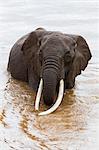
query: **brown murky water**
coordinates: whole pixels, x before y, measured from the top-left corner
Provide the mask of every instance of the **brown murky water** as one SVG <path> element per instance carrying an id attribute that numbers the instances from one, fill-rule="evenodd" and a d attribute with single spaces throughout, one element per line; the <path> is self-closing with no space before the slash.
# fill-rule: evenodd
<path id="1" fill-rule="evenodd" d="M 8 1 L 4 0 L 0 0 L 0 150 L 89 150 L 99 150 L 99 51 L 98 53 L 99 47 L 98 43 L 99 37 L 99 2 L 94 0 L 86 1 L 76 1 L 70 0 L 68 3 L 64 0 L 60 1 L 56 0 L 54 1 L 42 0 L 41 4 L 39 0 L 16 0 L 15 1 L 11 0 Z M 34 111 L 35 93 L 29 88 L 27 84 L 13 79 L 10 76 L 7 72 L 6 69 L 8 59 L 8 55 L 11 47 L 18 38 L 28 32 L 33 31 L 37 26 L 42 26 L 50 30 L 58 30 L 69 33 L 80 34 L 84 36 L 87 40 L 91 49 L 93 56 L 87 68 L 76 80 L 76 84 L 75 88 L 66 92 L 64 99 L 57 111 L 49 115 L 45 116 L 37 116 L 36 112 Z M 47 109 L 41 102 L 41 104 L 41 110 Z"/>

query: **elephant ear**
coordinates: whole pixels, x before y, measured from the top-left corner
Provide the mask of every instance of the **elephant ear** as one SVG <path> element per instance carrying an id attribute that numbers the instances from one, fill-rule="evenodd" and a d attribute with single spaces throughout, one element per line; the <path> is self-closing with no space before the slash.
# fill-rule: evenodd
<path id="1" fill-rule="evenodd" d="M 31 49 L 33 54 L 33 51 L 35 53 L 38 49 L 40 45 L 42 36 L 45 32 L 46 34 L 46 30 L 43 28 L 37 28 L 37 29 L 29 34 L 25 40 L 22 46 L 21 51 L 23 51 L 24 55 L 25 53 L 26 55 L 28 50 L 30 53 Z"/>
<path id="2" fill-rule="evenodd" d="M 25 40 L 22 46 L 21 51 L 23 51 L 23 54 L 28 55 L 29 55 L 29 54 L 32 50 L 32 53 L 36 51 L 37 50 L 37 46 L 39 45 L 37 45 L 38 39 L 35 31 L 34 31 L 32 32 L 31 32 Z"/>
<path id="3" fill-rule="evenodd" d="M 81 59 L 80 64 L 80 68 L 81 70 L 85 70 L 85 69 L 87 66 L 88 62 L 91 58 L 92 56 L 88 45 L 85 39 L 81 36 L 77 36 L 76 39 L 76 49 L 75 47 L 76 52 L 76 56 L 75 56 L 76 58 L 78 54 L 78 58 L 80 54 Z"/>
<path id="4" fill-rule="evenodd" d="M 74 41 L 75 39 L 75 55 L 73 61 L 71 65 L 70 70 L 68 73 L 67 80 L 66 78 L 67 82 L 67 84 L 66 82 L 68 88 L 72 88 L 74 86 L 75 82 L 75 77 L 78 75 L 80 75 L 82 70 L 84 71 L 88 64 L 88 62 L 91 58 L 91 53 L 88 45 L 85 39 L 81 36 L 69 35 Z"/>

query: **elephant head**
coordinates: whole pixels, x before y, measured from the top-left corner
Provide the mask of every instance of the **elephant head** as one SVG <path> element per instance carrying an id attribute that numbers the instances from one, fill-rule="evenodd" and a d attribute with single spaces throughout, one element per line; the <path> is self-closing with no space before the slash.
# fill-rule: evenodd
<path id="1" fill-rule="evenodd" d="M 22 51 L 26 61 L 28 64 L 28 70 L 30 70 L 28 75 L 29 81 L 29 83 L 31 83 L 32 71 L 33 73 L 33 77 L 34 75 L 39 82 L 40 80 L 40 84 L 38 85 L 38 89 L 36 103 L 35 107 L 38 111 L 41 94 L 42 92 L 44 103 L 47 105 L 51 105 L 55 103 L 50 109 L 45 112 L 39 114 L 43 115 L 55 110 L 59 105 L 63 97 L 66 88 L 70 88 L 74 87 L 75 79 L 77 75 L 81 74 L 81 70 L 85 69 L 91 57 L 91 54 L 88 46 L 84 38 L 78 35 L 72 35 L 64 34 L 60 32 L 49 32 L 42 28 L 40 28 L 30 33 L 24 41 L 22 45 L 21 51 Z M 54 101 L 57 94 L 58 96 L 56 102 Z"/>

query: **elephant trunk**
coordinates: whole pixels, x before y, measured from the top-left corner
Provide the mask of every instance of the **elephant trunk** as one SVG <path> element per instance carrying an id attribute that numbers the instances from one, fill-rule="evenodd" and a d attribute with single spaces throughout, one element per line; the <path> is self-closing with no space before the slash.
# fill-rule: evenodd
<path id="1" fill-rule="evenodd" d="M 46 59 L 43 64 L 42 72 L 39 86 L 36 98 L 35 106 L 35 110 L 39 110 L 39 106 L 40 102 L 41 94 L 43 94 L 43 99 L 45 104 L 50 106 L 51 104 L 52 106 L 53 102 L 55 102 L 53 106 L 49 109 L 46 111 L 39 113 L 39 115 L 44 115 L 49 114 L 57 109 L 61 102 L 63 97 L 64 91 L 64 78 L 65 77 L 61 76 L 62 70 L 62 68 L 58 59 L 54 59 L 50 58 L 48 59 Z M 58 95 L 57 100 L 56 97 L 56 93 Z M 56 101 L 54 100 L 56 99 Z"/>
<path id="2" fill-rule="evenodd" d="M 55 99 L 56 92 L 57 80 L 58 82 L 57 75 L 55 74 L 56 73 L 52 71 L 54 70 L 49 69 L 51 70 L 48 69 L 44 71 L 43 74 L 43 83 L 44 81 L 43 86 L 43 99 L 45 104 L 48 105 L 52 105 Z"/>

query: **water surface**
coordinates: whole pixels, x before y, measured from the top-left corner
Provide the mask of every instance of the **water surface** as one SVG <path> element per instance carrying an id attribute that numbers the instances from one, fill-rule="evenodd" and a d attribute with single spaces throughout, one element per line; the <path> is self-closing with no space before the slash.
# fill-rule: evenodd
<path id="1" fill-rule="evenodd" d="M 71 0 L 67 1 L 63 0 L 56 0 L 52 1 L 46 0 L 38 1 L 40 0 L 7 0 L 0 0 L 0 150 L 13 150 L 11 149 L 20 150 L 89 150 L 99 150 L 99 42 L 99 2 L 94 0 L 78 0 L 80 1 Z M 8 59 L 9 53 L 12 46 L 16 40 L 25 34 L 36 29 L 38 27 L 43 27 L 49 30 L 54 30 L 72 34 L 79 34 L 85 37 L 88 43 L 91 50 L 93 56 L 88 66 L 84 72 L 80 76 L 76 78 L 76 83 L 75 88 L 66 92 L 64 99 L 57 111 L 47 116 L 39 117 L 34 110 L 35 93 L 29 88 L 27 84 L 13 79 L 9 75 L 6 70 Z M 47 109 L 41 102 L 41 104 L 41 110 Z"/>

